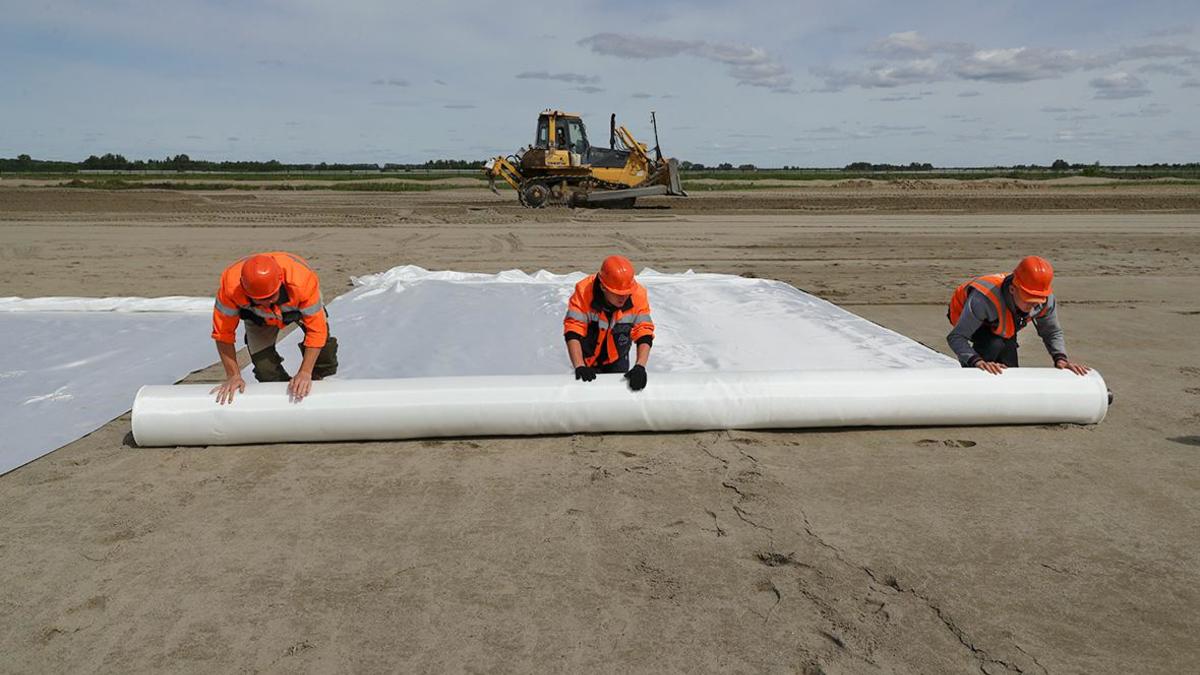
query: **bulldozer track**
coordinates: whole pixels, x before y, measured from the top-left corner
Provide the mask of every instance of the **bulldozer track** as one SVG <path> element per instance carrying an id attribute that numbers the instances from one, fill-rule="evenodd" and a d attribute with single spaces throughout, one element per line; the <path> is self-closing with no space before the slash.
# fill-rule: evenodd
<path id="1" fill-rule="evenodd" d="M 517 191 L 519 202 L 524 206 L 535 208 L 542 208 L 550 206 L 563 207 L 571 207 L 580 205 L 575 201 L 578 195 L 585 195 L 595 192 L 626 189 L 631 187 L 623 184 L 604 181 L 590 177 L 586 177 L 576 180 L 566 179 L 550 180 L 543 177 L 529 178 L 521 182 Z M 529 203 L 525 196 L 527 189 L 534 185 L 543 185 L 547 190 L 549 196 L 543 203 L 536 205 Z M 564 182 L 570 189 L 564 194 L 556 195 L 555 187 Z"/>

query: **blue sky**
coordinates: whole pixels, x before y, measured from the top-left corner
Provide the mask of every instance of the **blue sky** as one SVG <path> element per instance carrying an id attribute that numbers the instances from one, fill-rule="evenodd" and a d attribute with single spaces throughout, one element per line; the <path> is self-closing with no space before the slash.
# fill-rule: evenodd
<path id="1" fill-rule="evenodd" d="M 0 0 L 0 155 L 76 160 L 110 151 L 138 159 L 186 153 L 195 158 L 301 161 L 418 162 L 433 158 L 481 158 L 511 151 L 531 141 L 537 112 L 551 106 L 583 113 L 596 140 L 604 141 L 610 111 L 644 141 L 655 109 L 665 153 L 701 163 L 832 166 L 862 161 L 960 166 L 1068 161 L 1115 163 L 1200 162 L 1200 3 L 1192 2 L 762 2 L 572 2 L 516 4 L 361 1 L 178 1 L 62 0 L 35 3 Z"/>

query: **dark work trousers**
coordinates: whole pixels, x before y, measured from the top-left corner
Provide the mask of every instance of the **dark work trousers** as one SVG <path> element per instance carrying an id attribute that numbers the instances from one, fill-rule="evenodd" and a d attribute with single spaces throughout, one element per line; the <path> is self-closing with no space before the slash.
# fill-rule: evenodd
<path id="1" fill-rule="evenodd" d="M 255 378 L 260 382 L 288 382 L 292 378 L 283 367 L 283 358 L 278 352 L 275 344 L 280 332 L 279 328 L 272 326 L 262 326 L 249 322 L 245 322 L 246 343 L 249 350 Z M 337 350 L 338 346 L 336 338 L 329 336 L 314 365 L 312 376 L 313 380 L 320 380 L 336 373 L 338 365 L 337 358 Z M 304 352 L 304 346 L 301 342 L 299 346 L 302 359 Z"/>
<path id="2" fill-rule="evenodd" d="M 992 332 L 987 325 L 981 327 L 971 336 L 971 343 L 976 352 L 986 361 L 997 362 L 1009 367 L 1018 367 L 1018 342 L 1015 335 L 1011 338 L 1003 338 Z"/>

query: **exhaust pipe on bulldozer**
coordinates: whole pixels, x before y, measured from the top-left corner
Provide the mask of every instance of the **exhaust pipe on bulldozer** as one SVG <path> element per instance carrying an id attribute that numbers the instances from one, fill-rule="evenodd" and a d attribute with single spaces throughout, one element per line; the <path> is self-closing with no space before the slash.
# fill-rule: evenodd
<path id="1" fill-rule="evenodd" d="M 656 161 L 662 162 L 663 158 L 660 142 L 659 142 L 655 111 L 651 111 L 651 119 L 655 143 L 655 147 Z"/>

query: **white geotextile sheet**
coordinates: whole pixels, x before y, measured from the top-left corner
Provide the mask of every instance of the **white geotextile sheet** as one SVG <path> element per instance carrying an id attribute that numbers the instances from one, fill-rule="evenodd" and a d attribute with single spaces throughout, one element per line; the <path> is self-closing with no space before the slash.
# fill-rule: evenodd
<path id="1" fill-rule="evenodd" d="M 0 474 L 79 438 L 129 409 L 140 385 L 172 383 L 216 360 L 210 334 L 211 298 L 48 298 L 0 298 L 0 421 L 8 431 L 0 442 Z M 581 274 L 523 273 L 473 274 L 405 266 L 354 280 L 355 289 L 329 303 L 331 330 L 339 340 L 339 379 L 551 374 L 571 371 L 560 330 L 567 300 Z M 954 360 L 782 282 L 717 274 L 662 274 L 647 269 L 637 277 L 648 288 L 657 334 L 649 369 L 652 373 L 893 369 L 958 367 Z M 290 370 L 298 366 L 300 331 L 293 331 L 279 348 Z"/>
<path id="2" fill-rule="evenodd" d="M 0 429 L 0 475 L 82 437 L 130 409 L 136 391 L 144 384 L 170 384 L 216 360 L 210 335 L 212 298 L 0 298 Z"/>
<path id="3" fill-rule="evenodd" d="M 567 301 L 582 273 L 557 274 L 541 271 L 531 275 L 517 270 L 488 274 L 428 270 L 404 265 L 379 274 L 353 278 L 355 288 L 329 304 L 330 331 L 339 341 L 339 379 L 552 374 L 571 370 L 561 330 Z M 955 360 L 780 281 L 707 273 L 666 274 L 647 269 L 637 275 L 647 289 L 656 331 L 648 372 L 679 372 L 807 370 L 852 370 L 959 367 Z M 298 364 L 300 331 L 293 331 L 278 348 L 289 368 Z"/>

